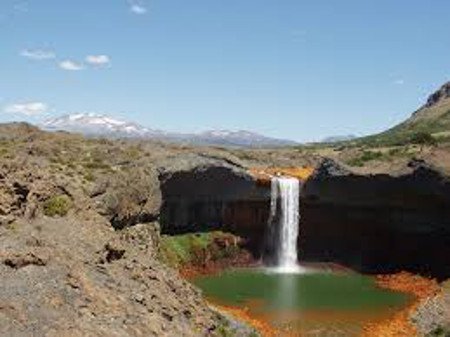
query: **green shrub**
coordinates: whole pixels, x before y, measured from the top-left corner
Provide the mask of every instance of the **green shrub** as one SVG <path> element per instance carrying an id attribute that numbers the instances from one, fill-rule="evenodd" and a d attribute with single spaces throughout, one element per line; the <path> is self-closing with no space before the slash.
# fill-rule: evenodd
<path id="1" fill-rule="evenodd" d="M 372 151 L 366 150 L 368 151 L 365 151 L 360 155 L 347 161 L 347 164 L 351 166 L 363 166 L 366 162 L 378 159 L 380 159 L 383 155 L 384 154 L 378 151 Z"/>
<path id="2" fill-rule="evenodd" d="M 228 326 L 222 325 L 220 325 L 217 329 L 217 331 L 221 337 L 233 337 L 234 335 L 230 330 Z"/>
<path id="3" fill-rule="evenodd" d="M 427 337 L 449 337 L 450 335 L 450 331 L 448 328 L 440 326 L 439 326 L 432 331 L 432 332 L 427 335 Z"/>
<path id="4" fill-rule="evenodd" d="M 95 181 L 95 177 L 92 171 L 90 170 L 89 170 L 85 172 L 83 176 L 85 180 L 91 182 Z"/>
<path id="5" fill-rule="evenodd" d="M 399 147 L 391 149 L 387 152 L 388 156 L 394 157 L 402 154 L 402 151 L 404 151 L 404 148 L 397 148 Z"/>
<path id="6" fill-rule="evenodd" d="M 169 265 L 175 267 L 179 267 L 187 264 L 198 265 L 203 264 L 206 260 L 215 261 L 228 258 L 232 258 L 240 253 L 241 249 L 239 246 L 232 244 L 223 248 L 215 243 L 215 239 L 226 238 L 231 234 L 229 234 L 218 231 L 213 232 L 199 233 L 194 233 L 171 236 L 164 235 L 161 239 L 160 252 L 160 258 Z"/>
<path id="7" fill-rule="evenodd" d="M 434 145 L 436 144 L 436 140 L 435 139 L 431 134 L 431 133 L 423 131 L 419 131 L 411 135 L 410 140 L 410 142 L 414 144 L 425 145 Z"/>
<path id="8" fill-rule="evenodd" d="M 58 196 L 53 196 L 46 200 L 43 207 L 44 211 L 44 215 L 52 217 L 59 216 L 65 216 L 68 212 L 72 205 L 72 203 L 69 197 L 65 195 L 56 195 Z"/>
<path id="9" fill-rule="evenodd" d="M 9 153 L 8 149 L 4 148 L 0 148 L 0 155 L 1 157 L 5 156 Z"/>

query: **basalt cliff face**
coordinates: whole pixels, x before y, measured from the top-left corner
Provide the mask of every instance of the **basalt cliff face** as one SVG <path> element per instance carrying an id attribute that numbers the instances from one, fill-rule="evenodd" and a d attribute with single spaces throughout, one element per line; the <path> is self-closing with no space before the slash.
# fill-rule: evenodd
<path id="1" fill-rule="evenodd" d="M 325 160 L 305 184 L 301 194 L 301 234 L 299 243 L 302 261 L 330 261 L 340 263 L 364 272 L 381 273 L 407 270 L 443 278 L 450 277 L 450 264 L 445 261 L 445 257 L 450 255 L 450 180 L 434 168 L 421 161 L 412 161 L 405 170 L 396 174 L 386 174 L 364 175 L 354 173 L 330 160 Z"/>
<path id="2" fill-rule="evenodd" d="M 270 187 L 261 184 L 243 168 L 232 164 L 214 161 L 193 167 L 185 166 L 177 169 L 167 168 L 161 172 L 160 177 L 162 203 L 160 217 L 162 232 L 169 234 L 217 230 L 227 231 L 246 238 L 248 247 L 252 250 L 255 256 L 259 255 L 262 249 L 267 221 L 269 216 L 270 202 Z"/>
<path id="3" fill-rule="evenodd" d="M 370 174 L 359 174 L 332 160 L 326 158 L 303 184 L 300 199 L 301 222 L 300 226 L 299 249 L 301 261 L 336 262 L 366 273 L 388 273 L 405 270 L 441 278 L 450 277 L 450 265 L 442 259 L 450 254 L 450 182 L 446 175 L 424 161 L 414 160 L 397 172 Z M 196 165 L 170 166 L 160 173 L 161 199 L 160 221 L 163 232 L 170 234 L 214 230 L 224 230 L 244 237 L 255 257 L 270 256 L 270 247 L 266 244 L 267 226 L 270 209 L 270 181 L 237 165 L 214 161 Z"/>

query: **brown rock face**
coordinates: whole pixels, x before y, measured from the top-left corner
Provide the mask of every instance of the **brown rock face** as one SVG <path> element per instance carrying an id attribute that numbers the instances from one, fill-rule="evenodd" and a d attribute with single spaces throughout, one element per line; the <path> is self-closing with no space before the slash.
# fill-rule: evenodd
<path id="1" fill-rule="evenodd" d="M 306 183 L 301 194 L 301 234 L 299 243 L 301 259 L 309 261 L 327 261 L 338 262 L 364 272 L 392 272 L 400 270 L 407 270 L 439 277 L 450 277 L 450 263 L 444 261 L 450 253 L 450 181 L 435 169 L 422 162 L 411 163 L 409 171 L 397 176 L 383 175 L 359 175 L 349 172 L 330 160 L 326 160 Z"/>
<path id="2" fill-rule="evenodd" d="M 174 271 L 160 263 L 156 258 L 159 236 L 157 224 L 139 224 L 121 231 L 113 231 L 106 223 L 86 222 L 71 218 L 59 219 L 45 219 L 19 223 L 14 230 L 0 227 L 0 336 L 96 336 L 100 337 L 107 336 L 190 336 L 218 336 L 216 329 L 220 321 L 216 313 L 210 310 L 198 291 Z"/>

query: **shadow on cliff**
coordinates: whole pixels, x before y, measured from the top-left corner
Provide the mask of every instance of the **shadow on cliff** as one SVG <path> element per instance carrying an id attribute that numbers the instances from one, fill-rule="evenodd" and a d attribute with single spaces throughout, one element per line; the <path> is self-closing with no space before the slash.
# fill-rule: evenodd
<path id="1" fill-rule="evenodd" d="M 441 279 L 450 278 L 450 183 L 448 178 L 437 170 L 424 162 L 417 160 L 410 162 L 408 169 L 396 176 L 384 174 L 370 175 L 356 175 L 331 160 L 325 160 L 306 183 L 301 194 L 301 233 L 299 241 L 301 260 L 339 263 L 365 273 L 389 273 L 405 270 Z"/>
<path id="2" fill-rule="evenodd" d="M 219 230 L 229 232 L 245 238 L 248 242 L 247 246 L 257 258 L 262 248 L 263 239 L 270 208 L 270 187 L 259 185 L 245 170 L 232 166 L 222 165 L 218 166 L 207 165 L 198 166 L 188 170 L 161 172 L 160 177 L 162 204 L 160 213 L 161 233 L 171 235 L 198 232 L 202 232 Z"/>
<path id="3" fill-rule="evenodd" d="M 450 255 L 450 183 L 448 178 L 436 169 L 421 161 L 412 161 L 404 171 L 396 175 L 383 174 L 369 175 L 359 175 L 330 160 L 325 160 L 303 186 L 300 198 L 300 209 L 301 217 L 299 243 L 299 260 L 307 262 L 334 262 L 365 273 L 391 273 L 403 270 L 443 279 L 450 277 L 450 264 L 447 259 Z M 161 186 L 162 204 L 160 212 L 161 233 L 170 235 L 218 230 L 232 233 L 247 239 L 247 248 L 258 258 L 266 253 L 267 247 L 265 239 L 270 209 L 270 186 L 259 185 L 243 168 L 224 165 L 205 165 L 183 170 L 161 172 L 159 177 Z"/>

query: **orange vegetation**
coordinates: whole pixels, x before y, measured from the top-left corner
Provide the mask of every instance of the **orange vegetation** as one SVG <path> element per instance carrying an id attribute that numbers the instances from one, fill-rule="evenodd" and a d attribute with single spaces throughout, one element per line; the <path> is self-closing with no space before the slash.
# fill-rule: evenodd
<path id="1" fill-rule="evenodd" d="M 415 311 L 422 301 L 429 297 L 436 295 L 439 291 L 439 286 L 436 280 L 426 278 L 405 272 L 392 275 L 381 275 L 377 277 L 377 284 L 381 287 L 401 292 L 409 293 L 415 295 L 415 300 L 405 309 L 397 313 L 392 317 L 383 321 L 367 325 L 364 330 L 363 337 L 408 337 L 417 336 L 417 332 L 415 328 L 411 323 L 409 318 L 411 313 Z"/>
<path id="2" fill-rule="evenodd" d="M 314 169 L 313 167 L 272 167 L 270 168 L 253 168 L 249 169 L 250 174 L 256 178 L 258 182 L 262 184 L 266 184 L 270 183 L 271 177 L 277 175 L 295 177 L 303 181 L 305 180 L 313 173 Z"/>

